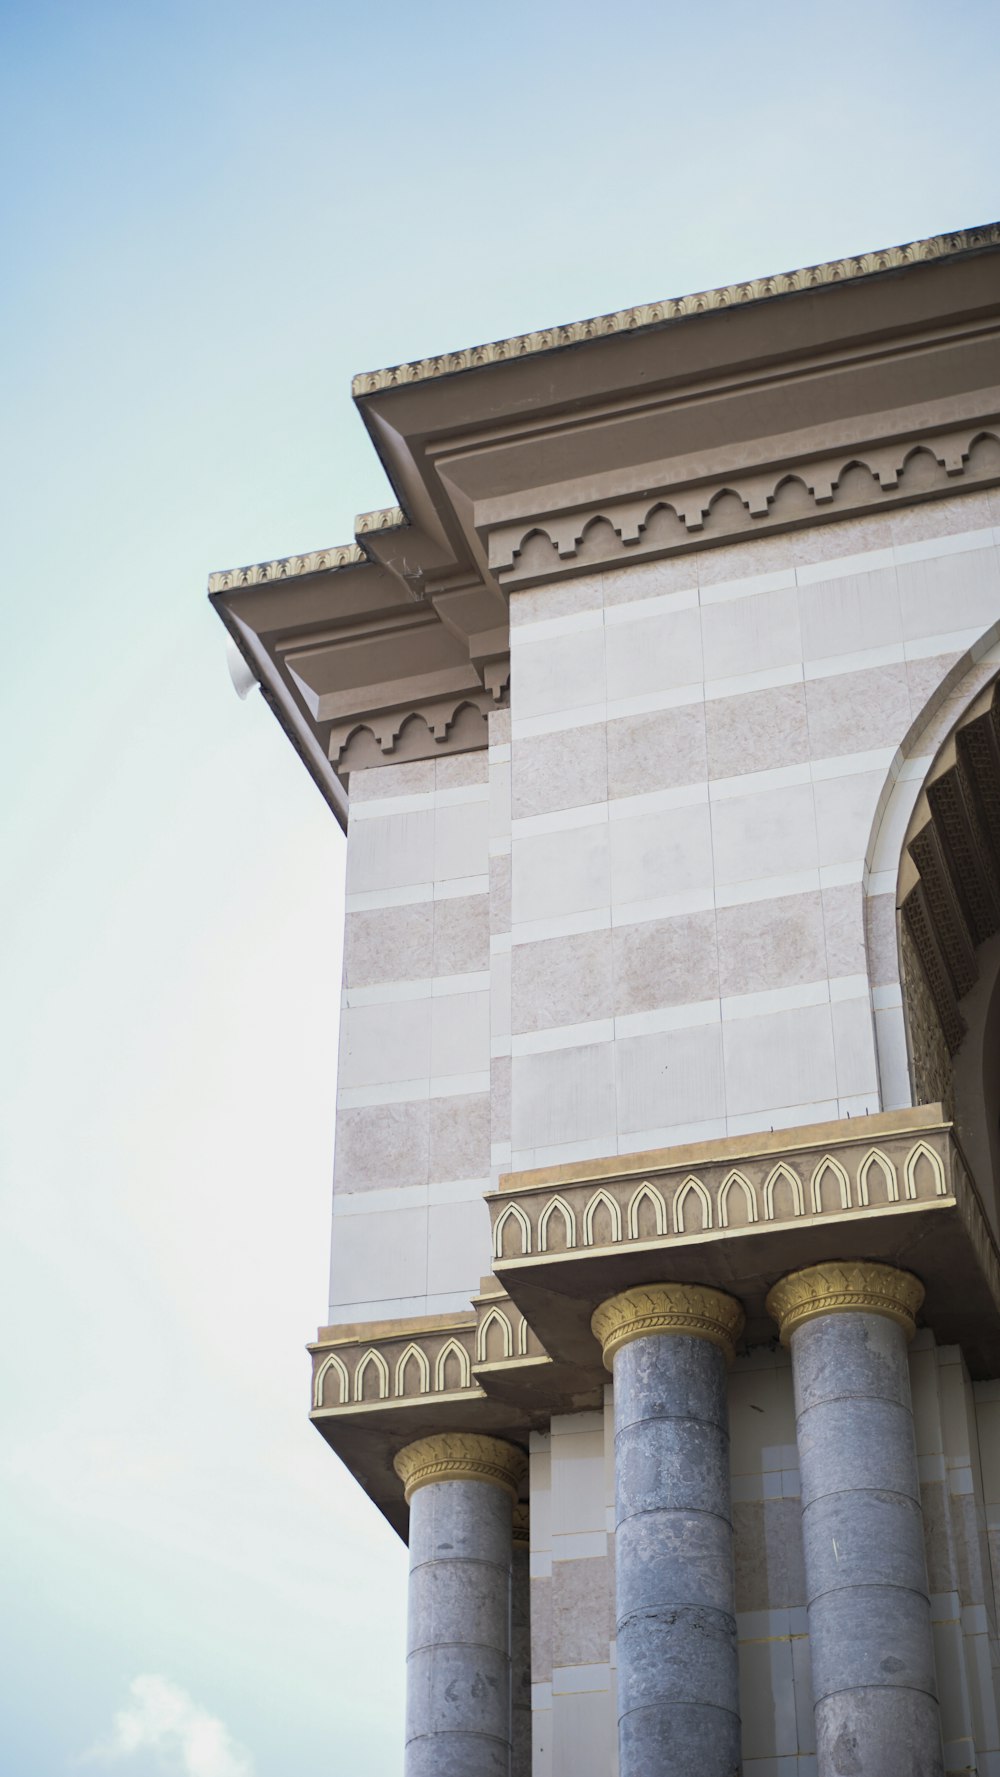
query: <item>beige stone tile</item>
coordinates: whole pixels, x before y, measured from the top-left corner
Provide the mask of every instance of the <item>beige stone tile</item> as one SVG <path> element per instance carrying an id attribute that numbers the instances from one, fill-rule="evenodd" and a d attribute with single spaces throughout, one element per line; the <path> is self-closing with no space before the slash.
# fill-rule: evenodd
<path id="1" fill-rule="evenodd" d="M 489 742 L 492 747 L 510 743 L 511 737 L 511 715 L 509 707 L 490 711 L 488 718 L 488 724 Z"/>
<path id="2" fill-rule="evenodd" d="M 804 685 L 799 683 L 738 696 L 710 700 L 705 707 L 707 739 L 708 773 L 713 780 L 805 762 L 810 756 Z"/>
<path id="3" fill-rule="evenodd" d="M 700 703 L 612 720 L 607 726 L 608 797 L 615 798 L 705 781 L 706 772 L 705 705 Z"/>
<path id="4" fill-rule="evenodd" d="M 709 586 L 791 568 L 810 559 L 807 532 L 769 534 L 765 531 L 746 541 L 700 551 L 696 556 L 699 586 Z"/>
<path id="5" fill-rule="evenodd" d="M 883 511 L 874 510 L 866 515 L 817 525 L 804 530 L 801 535 L 808 552 L 804 559 L 805 563 L 832 559 L 890 547 L 893 541 L 892 530 L 893 511 L 887 509 Z"/>
<path id="6" fill-rule="evenodd" d="M 945 654 L 907 661 L 906 669 L 911 705 L 911 714 L 915 717 L 919 716 L 933 698 L 940 693 L 949 674 L 957 662 L 964 657 L 963 652 L 955 650 Z"/>
<path id="7" fill-rule="evenodd" d="M 608 1662 L 611 1625 L 608 1565 L 606 1556 L 552 1562 L 552 1665 L 558 1667 L 599 1664 Z"/>
<path id="8" fill-rule="evenodd" d="M 509 932 L 511 925 L 511 855 L 507 854 L 491 857 L 489 867 L 489 934 Z"/>
<path id="9" fill-rule="evenodd" d="M 909 691 L 904 663 L 895 663 L 808 681 L 805 688 L 812 758 L 822 759 L 898 745 L 910 724 Z"/>
<path id="10" fill-rule="evenodd" d="M 511 1098 L 511 1057 L 493 1057 L 491 1061 L 491 1141 L 503 1142 L 510 1140 Z"/>
<path id="11" fill-rule="evenodd" d="M 433 904 L 433 941 L 434 975 L 462 974 L 483 971 L 489 967 L 489 898 L 486 894 L 442 899 Z"/>
<path id="12" fill-rule="evenodd" d="M 337 1115 L 334 1181 L 335 1192 L 352 1192 L 427 1183 L 428 1176 L 429 1130 L 429 1106 L 427 1101 L 342 1109 Z"/>
<path id="13" fill-rule="evenodd" d="M 604 605 L 609 607 L 693 588 L 697 585 L 696 560 L 690 555 L 683 554 L 655 561 L 637 561 L 621 568 L 605 571 L 602 576 Z"/>
<path id="14" fill-rule="evenodd" d="M 864 927 L 864 903 L 861 883 L 834 886 L 822 891 L 822 903 L 828 972 L 831 977 L 867 973 Z"/>
<path id="15" fill-rule="evenodd" d="M 351 773 L 349 795 L 352 802 L 370 801 L 429 792 L 434 788 L 435 760 L 421 760 L 375 767 Z"/>
<path id="16" fill-rule="evenodd" d="M 344 986 L 361 987 L 388 981 L 425 979 L 433 973 L 433 943 L 434 909 L 431 902 L 352 912 L 346 914 L 344 952 Z"/>
<path id="17" fill-rule="evenodd" d="M 531 1621 L 530 1636 L 531 1658 L 531 1675 L 533 1684 L 550 1682 L 552 1672 L 552 1579 L 545 1577 L 532 1577 L 530 1584 L 530 1601 Z"/>
<path id="18" fill-rule="evenodd" d="M 511 621 L 513 626 L 547 620 L 583 611 L 602 608 L 602 576 L 599 572 L 572 578 L 568 578 L 533 588 L 513 591 L 510 596 Z"/>
<path id="19" fill-rule="evenodd" d="M 569 808 L 604 802 L 607 797 L 607 748 L 604 723 L 513 741 L 511 763 L 512 817 L 518 819 Z"/>
<path id="20" fill-rule="evenodd" d="M 997 521 L 992 514 L 990 493 L 986 491 L 970 491 L 963 495 L 914 504 L 895 510 L 892 515 L 892 542 L 901 544 L 988 527 Z"/>
<path id="21" fill-rule="evenodd" d="M 870 979 L 873 986 L 892 984 L 899 981 L 899 961 L 895 895 L 890 893 L 869 897 L 866 902 L 867 934 Z M 846 894 L 846 890 L 830 891 L 830 893 Z"/>
<path id="22" fill-rule="evenodd" d="M 720 985 L 723 997 L 767 990 L 822 979 L 827 974 L 821 895 L 818 891 L 718 908 L 717 923 Z"/>
<path id="23" fill-rule="evenodd" d="M 618 1016 L 717 998 L 719 993 L 719 976 L 714 911 L 707 911 L 616 927 L 613 932 L 614 968 L 614 1014 Z"/>
<path id="24" fill-rule="evenodd" d="M 430 1100 L 430 1152 L 428 1172 L 431 1182 L 442 1182 L 454 1179 L 488 1177 L 490 1168 L 491 1126 L 490 1093 L 482 1093 Z"/>
<path id="25" fill-rule="evenodd" d="M 439 790 L 488 782 L 488 752 L 484 747 L 467 753 L 445 756 L 434 761 L 435 773 L 435 788 Z"/>
<path id="26" fill-rule="evenodd" d="M 515 946 L 512 951 L 512 1033 L 523 1033 L 611 1017 L 612 1013 L 612 931 L 600 930 Z"/>

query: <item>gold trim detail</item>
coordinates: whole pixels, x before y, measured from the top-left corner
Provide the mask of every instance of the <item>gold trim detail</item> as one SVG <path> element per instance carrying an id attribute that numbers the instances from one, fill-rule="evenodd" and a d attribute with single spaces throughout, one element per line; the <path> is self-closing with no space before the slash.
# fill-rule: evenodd
<path id="1" fill-rule="evenodd" d="M 766 1310 L 779 1323 L 781 1343 L 787 1347 L 795 1330 L 810 1320 L 828 1314 L 854 1311 L 880 1314 L 893 1320 L 903 1328 L 909 1339 L 915 1333 L 915 1317 L 924 1299 L 924 1285 L 912 1274 L 878 1262 L 820 1264 L 791 1273 L 773 1286 L 766 1297 Z"/>
<path id="2" fill-rule="evenodd" d="M 592 1329 L 601 1344 L 604 1363 L 610 1370 L 615 1353 L 629 1342 L 650 1335 L 681 1334 L 705 1339 L 718 1346 L 731 1363 L 745 1320 L 742 1304 L 726 1293 L 710 1287 L 680 1284 L 658 1284 L 629 1289 L 607 1300 L 596 1309 L 591 1320 Z"/>
<path id="3" fill-rule="evenodd" d="M 993 223 L 847 258 L 623 310 L 355 376 L 351 388 L 355 398 L 464 371 L 661 324 L 684 317 L 855 280 L 1000 244 L 1000 223 Z"/>
<path id="4" fill-rule="evenodd" d="M 522 1449 L 498 1439 L 480 1434 L 452 1432 L 422 1438 L 404 1447 L 394 1459 L 394 1468 L 402 1483 L 407 1504 L 419 1488 L 437 1482 L 459 1480 L 474 1480 L 502 1487 L 516 1502 L 520 1486 L 527 1472 L 527 1457 Z"/>
<path id="5" fill-rule="evenodd" d="M 208 580 L 208 594 L 250 586 L 266 584 L 320 572 L 334 571 L 367 562 L 369 558 L 363 548 L 356 543 L 333 546 L 327 549 L 256 564 L 210 573 Z"/>
<path id="6" fill-rule="evenodd" d="M 530 1545 L 530 1529 L 529 1506 L 528 1502 L 516 1501 L 513 1507 L 512 1530 L 513 1544 L 515 1548 L 529 1549 Z"/>

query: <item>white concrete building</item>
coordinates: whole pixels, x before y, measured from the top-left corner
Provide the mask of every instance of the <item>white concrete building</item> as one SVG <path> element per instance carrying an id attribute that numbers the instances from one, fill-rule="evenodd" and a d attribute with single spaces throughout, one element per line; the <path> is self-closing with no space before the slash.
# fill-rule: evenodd
<path id="1" fill-rule="evenodd" d="M 314 1344 L 314 1423 L 412 1548 L 406 1777 L 958 1777 L 1000 1777 L 995 1561 L 1000 1555 L 1000 990 L 1000 227 L 993 226 L 361 376 L 353 393 L 401 505 L 359 518 L 353 545 L 213 576 L 210 592 L 235 643 L 349 837 L 330 1313 Z"/>

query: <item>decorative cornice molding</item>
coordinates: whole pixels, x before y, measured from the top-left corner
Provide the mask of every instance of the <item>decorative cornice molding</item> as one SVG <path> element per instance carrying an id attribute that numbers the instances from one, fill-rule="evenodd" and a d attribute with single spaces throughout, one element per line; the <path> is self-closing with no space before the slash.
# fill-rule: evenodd
<path id="1" fill-rule="evenodd" d="M 515 1502 L 527 1471 L 527 1458 L 524 1451 L 513 1445 L 489 1436 L 460 1432 L 430 1435 L 404 1447 L 394 1458 L 394 1468 L 403 1484 L 407 1504 L 418 1489 L 436 1482 L 466 1480 L 488 1483 L 506 1490 Z"/>
<path id="2" fill-rule="evenodd" d="M 912 1274 L 883 1264 L 863 1262 L 821 1264 L 791 1273 L 772 1287 L 766 1299 L 767 1312 L 778 1322 L 782 1344 L 787 1346 L 796 1330 L 808 1321 L 830 1314 L 848 1312 L 874 1313 L 891 1319 L 903 1328 L 908 1338 L 914 1335 L 916 1323 L 915 1317 L 924 1301 L 924 1285 Z"/>
<path id="3" fill-rule="evenodd" d="M 363 512 L 355 517 L 354 525 L 356 537 L 407 527 L 409 521 L 401 506 L 395 506 Z"/>
<path id="4" fill-rule="evenodd" d="M 490 567 L 507 590 L 533 585 L 582 568 L 623 566 L 630 562 L 755 538 L 769 533 L 879 509 L 1000 480 L 1000 421 L 992 417 L 959 428 L 908 436 L 882 444 L 860 443 L 822 458 L 791 459 L 763 472 L 740 472 L 676 489 L 669 487 L 641 498 L 605 499 L 584 509 L 541 515 L 492 528 L 489 538 Z"/>
<path id="5" fill-rule="evenodd" d="M 591 1326 L 601 1345 L 605 1366 L 610 1370 L 615 1353 L 632 1341 L 651 1335 L 685 1335 L 704 1339 L 719 1347 L 731 1363 L 735 1355 L 736 1343 L 743 1329 L 745 1317 L 741 1303 L 720 1291 L 706 1286 L 668 1283 L 633 1288 L 620 1293 L 601 1304 L 592 1315 Z"/>
<path id="6" fill-rule="evenodd" d="M 994 223 L 834 261 L 656 302 L 357 375 L 351 387 L 355 400 L 396 388 L 616 335 L 660 326 L 686 317 L 723 310 L 883 274 L 919 263 L 927 263 L 1000 245 L 1000 224 Z"/>
<path id="7" fill-rule="evenodd" d="M 364 550 L 356 542 L 271 561 L 210 573 L 208 580 L 208 594 L 273 583 L 321 572 L 330 572 L 365 563 L 369 559 Z"/>

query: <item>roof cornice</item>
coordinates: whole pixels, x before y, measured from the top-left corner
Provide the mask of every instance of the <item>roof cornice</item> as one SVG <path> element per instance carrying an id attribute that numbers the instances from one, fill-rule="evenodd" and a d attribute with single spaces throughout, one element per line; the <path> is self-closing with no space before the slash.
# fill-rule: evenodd
<path id="1" fill-rule="evenodd" d="M 354 376 L 351 389 L 355 400 L 388 390 L 576 345 L 595 339 L 662 326 L 677 320 L 888 273 L 919 263 L 932 262 L 1000 245 L 1000 223 L 992 223 L 863 254 L 634 307 Z"/>

